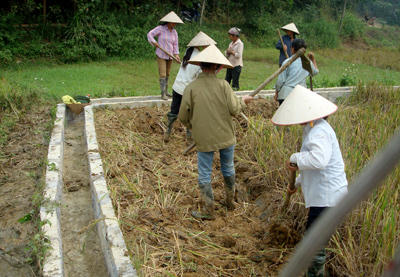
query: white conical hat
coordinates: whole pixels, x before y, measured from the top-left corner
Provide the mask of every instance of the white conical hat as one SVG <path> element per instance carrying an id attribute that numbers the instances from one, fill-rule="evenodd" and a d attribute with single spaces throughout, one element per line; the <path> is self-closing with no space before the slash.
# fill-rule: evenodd
<path id="1" fill-rule="evenodd" d="M 297 85 L 290 93 L 283 102 L 274 115 L 271 120 L 275 125 L 295 125 L 310 122 L 327 116 L 334 113 L 338 107 L 327 99 L 308 89 L 300 85 Z"/>
<path id="2" fill-rule="evenodd" d="M 297 28 L 294 23 L 291 23 L 286 25 L 280 28 L 283 30 L 286 30 L 291 31 L 297 34 L 297 35 L 301 35 L 300 34 Z"/>
<path id="3" fill-rule="evenodd" d="M 211 63 L 216 64 L 223 65 L 224 68 L 233 68 L 232 64 L 231 64 L 217 47 L 213 44 L 209 46 L 187 62 L 191 64 L 200 65 L 202 62 L 207 63 Z"/>
<path id="4" fill-rule="evenodd" d="M 214 40 L 204 33 L 205 32 L 200 31 L 189 43 L 187 46 L 189 47 L 193 47 L 208 46 L 212 44 L 217 44 Z"/>
<path id="5" fill-rule="evenodd" d="M 183 25 L 183 22 L 179 17 L 177 14 L 172 11 L 166 15 L 161 19 L 159 21 L 163 22 L 178 23 L 182 23 Z"/>

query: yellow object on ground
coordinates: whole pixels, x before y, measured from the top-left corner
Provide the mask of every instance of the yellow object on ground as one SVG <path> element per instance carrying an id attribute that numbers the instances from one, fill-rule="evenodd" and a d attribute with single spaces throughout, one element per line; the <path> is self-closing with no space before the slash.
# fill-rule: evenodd
<path id="1" fill-rule="evenodd" d="M 75 99 L 68 95 L 64 95 L 62 98 L 62 101 L 66 104 L 80 104 L 80 102 L 75 101 Z"/>

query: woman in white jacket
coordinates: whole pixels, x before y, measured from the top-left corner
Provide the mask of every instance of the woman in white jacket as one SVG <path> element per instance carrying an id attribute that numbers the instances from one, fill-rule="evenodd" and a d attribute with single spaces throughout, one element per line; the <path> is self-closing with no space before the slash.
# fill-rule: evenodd
<path id="1" fill-rule="evenodd" d="M 194 57 L 200 52 L 200 48 L 204 49 L 206 47 L 212 44 L 216 44 L 216 42 L 203 32 L 200 31 L 189 43 L 176 78 L 174 83 L 172 87 L 173 91 L 171 107 L 170 111 L 167 115 L 168 121 L 167 125 L 167 129 L 164 135 L 164 141 L 167 142 L 169 141 L 173 123 L 175 122 L 178 116 L 182 98 L 183 93 L 187 85 L 196 79 L 201 72 L 201 68 L 199 66 L 187 63 L 189 60 Z M 190 139 L 191 135 L 190 130 L 187 129 L 187 138 Z"/>
<path id="2" fill-rule="evenodd" d="M 271 120 L 275 125 L 294 125 L 298 124 L 303 126 L 303 138 L 300 152 L 292 154 L 286 164 L 287 168 L 291 171 L 299 170 L 300 174 L 297 176 L 294 190 L 288 186 L 288 191 L 291 195 L 297 191 L 297 187 L 301 186 L 305 201 L 305 207 L 309 209 L 308 218 L 306 226 L 306 230 L 309 228 L 325 209 L 335 206 L 348 193 L 348 183 L 346 178 L 344 162 L 336 135 L 333 129 L 325 119 L 337 110 L 337 106 L 328 100 L 298 84 L 290 93 L 286 99 L 279 108 Z M 324 246 L 321 246 L 321 249 L 314 258 L 311 265 L 308 269 L 306 276 L 323 276 L 324 268 L 326 257 Z"/>

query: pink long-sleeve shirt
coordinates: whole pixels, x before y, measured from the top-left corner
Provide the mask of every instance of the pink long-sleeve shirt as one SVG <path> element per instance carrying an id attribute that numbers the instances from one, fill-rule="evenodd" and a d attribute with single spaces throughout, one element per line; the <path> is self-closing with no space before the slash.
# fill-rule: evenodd
<path id="1" fill-rule="evenodd" d="M 156 42 L 155 37 L 158 37 L 158 42 L 160 46 L 161 47 L 169 53 L 173 55 L 179 54 L 178 38 L 178 34 L 176 30 L 174 29 L 173 28 L 171 32 L 168 28 L 167 25 L 160 25 L 150 31 L 147 35 L 148 40 L 151 44 L 152 43 Z M 164 59 L 168 60 L 172 59 L 171 57 L 166 54 L 161 50 L 158 47 L 155 52 L 158 57 Z"/>

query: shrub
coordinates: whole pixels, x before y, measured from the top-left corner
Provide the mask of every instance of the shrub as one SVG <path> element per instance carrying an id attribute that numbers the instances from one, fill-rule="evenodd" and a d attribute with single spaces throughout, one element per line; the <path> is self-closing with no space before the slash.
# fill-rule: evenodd
<path id="1" fill-rule="evenodd" d="M 333 49 L 339 45 L 339 40 L 338 31 L 334 23 L 321 18 L 309 23 L 304 23 L 303 27 L 302 38 L 305 39 L 308 45 L 313 45 L 313 47 L 324 48 L 328 48 Z"/>
<path id="2" fill-rule="evenodd" d="M 366 27 L 365 22 L 359 17 L 355 14 L 351 12 L 346 12 L 344 17 L 343 19 L 342 28 L 340 34 L 342 37 L 347 38 L 353 39 L 353 40 L 360 37 L 365 31 Z"/>

